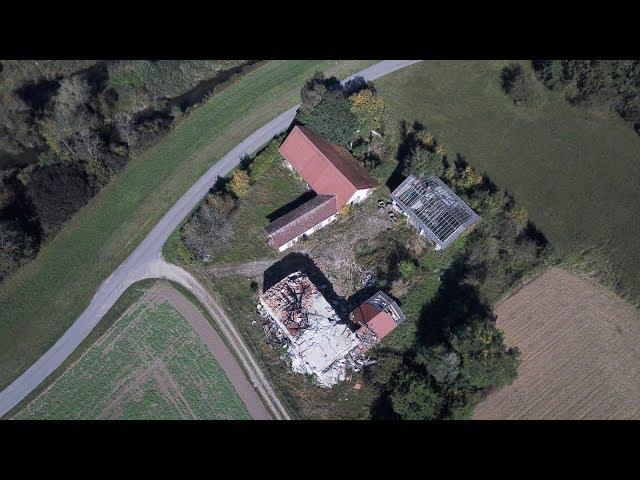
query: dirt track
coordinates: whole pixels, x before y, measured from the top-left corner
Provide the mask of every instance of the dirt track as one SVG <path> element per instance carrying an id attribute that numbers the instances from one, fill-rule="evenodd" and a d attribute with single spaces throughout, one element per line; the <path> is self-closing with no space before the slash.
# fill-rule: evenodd
<path id="1" fill-rule="evenodd" d="M 271 418 L 250 382 L 231 353 L 222 340 L 195 305 L 175 289 L 167 285 L 157 285 L 148 293 L 154 296 L 160 301 L 165 300 L 170 302 L 173 306 L 191 325 L 204 342 L 223 369 L 239 395 L 253 419 L 267 420 Z"/>
<path id="2" fill-rule="evenodd" d="M 598 285 L 561 269 L 552 268 L 498 305 L 495 310 L 498 318 L 498 326 L 503 330 L 507 343 L 518 347 L 522 354 L 522 362 L 517 380 L 511 385 L 491 395 L 477 407 L 474 418 L 479 419 L 640 419 L 640 313 L 621 299 Z"/>

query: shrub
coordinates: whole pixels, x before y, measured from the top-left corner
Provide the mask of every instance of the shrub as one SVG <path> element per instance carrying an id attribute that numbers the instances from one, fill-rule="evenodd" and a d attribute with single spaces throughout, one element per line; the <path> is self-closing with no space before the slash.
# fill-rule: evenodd
<path id="1" fill-rule="evenodd" d="M 405 260 L 401 260 L 398 265 L 398 270 L 402 278 L 406 281 L 412 280 L 416 273 L 416 268 L 415 264 L 411 261 Z"/>
<path id="2" fill-rule="evenodd" d="M 249 165 L 249 170 L 251 178 L 254 182 L 264 177 L 268 171 L 269 171 L 276 160 L 281 158 L 277 148 L 279 144 L 275 141 L 273 141 L 262 151 L 255 157 Z"/>
<path id="3" fill-rule="evenodd" d="M 331 90 L 325 92 L 318 103 L 310 109 L 300 109 L 297 118 L 300 122 L 306 125 L 330 142 L 336 144 L 344 146 L 348 146 L 354 135 L 356 128 L 357 119 L 350 109 L 351 104 L 342 91 L 343 90 Z"/>
<path id="4" fill-rule="evenodd" d="M 249 177 L 248 173 L 244 170 L 239 170 L 239 169 L 234 172 L 230 181 L 227 187 L 232 194 L 236 196 L 236 198 L 241 198 L 246 195 L 249 189 Z"/>

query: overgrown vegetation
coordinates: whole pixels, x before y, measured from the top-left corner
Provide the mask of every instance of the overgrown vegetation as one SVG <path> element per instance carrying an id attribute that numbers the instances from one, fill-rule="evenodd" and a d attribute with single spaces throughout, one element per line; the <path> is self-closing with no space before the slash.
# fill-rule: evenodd
<path id="1" fill-rule="evenodd" d="M 448 164 L 441 177 L 481 216 L 481 220 L 472 232 L 459 239 L 445 251 L 439 252 L 424 247 L 414 230 L 402 221 L 394 230 L 383 232 L 370 244 L 356 246 L 357 257 L 363 266 L 375 269 L 378 284 L 399 300 L 410 323 L 390 336 L 383 349 L 378 349 L 378 361 L 387 366 L 381 373 L 375 365 L 365 376 L 368 381 L 380 385 L 381 393 L 372 411 L 373 417 L 390 418 L 465 418 L 471 415 L 476 404 L 491 390 L 508 384 L 515 378 L 519 359 L 517 349 L 504 345 L 490 306 L 526 276 L 548 263 L 549 247 L 546 241 L 527 220 L 526 210 L 517 206 L 512 198 L 483 177 L 459 157 L 453 164 Z M 388 369 L 389 362 L 398 366 L 391 375 Z M 415 131 L 405 138 L 415 140 Z M 385 376 L 384 382 L 378 378 L 380 374 Z"/>
<path id="2" fill-rule="evenodd" d="M 364 387 L 360 393 L 341 391 L 340 396 L 351 402 L 355 398 L 370 405 L 370 415 L 376 418 L 467 418 L 475 406 L 490 390 L 509 384 L 516 377 L 519 358 L 517 349 L 507 347 L 496 327 L 491 305 L 526 276 L 546 264 L 549 254 L 547 242 L 529 221 L 526 210 L 516 204 L 511 196 L 480 174 L 459 155 L 451 160 L 446 150 L 419 122 L 409 126 L 405 121 L 394 129 L 373 84 L 363 84 L 354 92 L 337 86 L 335 81 L 317 73 L 302 89 L 303 106 L 297 120 L 324 131 L 333 141 L 347 147 L 371 172 L 386 172 L 385 181 L 399 174 L 438 175 L 482 216 L 476 228 L 444 251 L 436 252 L 401 217 L 393 229 L 383 231 L 371 241 L 359 241 L 353 246 L 358 264 L 365 270 L 373 272 L 377 285 L 399 300 L 408 321 L 389 336 L 374 352 L 378 364 L 363 371 Z M 279 193 L 265 186 L 268 178 L 278 178 L 278 167 L 272 166 L 269 175 L 251 179 L 251 194 L 241 199 L 238 213 L 260 210 L 263 203 L 275 205 L 263 197 L 275 199 Z M 255 245 L 266 243 L 256 239 L 256 226 L 232 217 L 238 239 L 247 238 L 249 243 L 233 248 L 238 252 L 253 252 Z M 307 411 L 298 395 L 309 395 L 306 390 L 296 387 L 290 402 Z M 382 152 L 383 161 L 376 165 L 366 162 L 367 155 Z M 266 163 L 259 154 L 240 171 L 253 171 L 252 165 Z M 347 119 L 346 109 L 356 118 L 333 126 L 331 118 Z M 292 378 L 279 371 L 276 381 L 290 383 Z M 237 296 L 224 287 L 225 300 Z M 378 135 L 362 129 L 375 124 Z M 223 279 L 213 282 L 214 289 L 222 289 Z M 223 261 L 229 258 L 223 251 L 214 260 Z M 265 150 L 275 151 L 280 138 Z M 220 191 L 232 195 L 227 183 Z M 243 312 L 251 309 L 245 298 Z M 235 260 L 252 258 L 250 253 Z M 288 174 L 284 181 L 293 182 Z M 313 396 L 327 397 L 317 392 Z"/>
<path id="3" fill-rule="evenodd" d="M 640 135 L 640 60 L 544 60 L 531 62 L 539 80 L 549 89 L 559 91 L 563 93 L 567 101 L 573 105 L 578 105 L 617 112 L 623 119 L 632 124 L 635 131 Z"/>
<path id="4" fill-rule="evenodd" d="M 185 111 L 189 111 L 215 89 L 217 85 L 246 70 L 255 62 L 249 61 L 207 61 L 4 61 L 0 77 L 0 224 L 3 231 L 9 229 L 26 240 L 15 243 L 12 254 L 0 261 L 0 279 L 36 254 L 41 244 L 56 234 L 69 218 L 114 177 L 125 165 L 133 152 L 147 146 L 168 130 Z"/>

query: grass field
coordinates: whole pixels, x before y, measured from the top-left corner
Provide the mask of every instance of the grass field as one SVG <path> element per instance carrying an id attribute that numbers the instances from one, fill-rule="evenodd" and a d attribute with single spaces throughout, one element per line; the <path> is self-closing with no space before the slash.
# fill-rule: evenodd
<path id="1" fill-rule="evenodd" d="M 0 388 L 4 388 L 48 349 L 80 314 L 99 285 L 133 250 L 161 217 L 188 187 L 218 159 L 255 130 L 297 102 L 301 84 L 317 70 L 344 77 L 372 63 L 367 61 L 272 61 L 237 80 L 182 120 L 172 132 L 150 149 L 136 156 L 122 173 L 80 211 L 52 241 L 42 249 L 37 258 L 0 285 Z"/>
<path id="2" fill-rule="evenodd" d="M 640 385 L 637 380 L 640 373 L 640 353 L 637 346 L 640 338 L 640 313 L 618 297 L 595 283 L 557 268 L 552 268 L 500 303 L 496 309 L 498 327 L 502 329 L 508 344 L 517 345 L 522 353 L 522 361 L 517 379 L 510 385 L 492 394 L 476 408 L 475 418 L 484 419 L 640 419 Z"/>
<path id="3" fill-rule="evenodd" d="M 188 322 L 166 301 L 157 302 L 145 297 L 133 305 L 115 324 L 51 385 L 13 418 L 20 419 L 249 419 L 249 414 L 221 367 Z"/>
<path id="4" fill-rule="evenodd" d="M 636 218 L 640 203 L 640 139 L 626 123 L 614 115 L 606 116 L 568 105 L 559 95 L 546 91 L 542 107 L 534 112 L 524 112 L 502 93 L 499 82 L 500 70 L 508 61 L 426 61 L 374 82 L 395 117 L 421 121 L 451 153 L 461 153 L 473 166 L 485 171 L 494 182 L 510 191 L 528 210 L 531 218 L 568 260 L 580 261 L 583 252 L 590 249 L 598 253 L 586 256 L 591 260 L 597 260 L 593 268 L 601 279 L 636 303 L 640 302 L 640 223 Z"/>
<path id="5" fill-rule="evenodd" d="M 268 216 L 297 198 L 307 190 L 301 181 L 297 181 L 286 169 L 278 163 L 273 165 L 268 174 L 253 186 L 248 195 L 239 200 L 237 216 L 234 222 L 234 234 L 227 248 L 220 251 L 216 258 L 216 262 L 247 261 L 267 256 L 274 256 L 275 251 L 268 243 L 264 228 L 269 222 Z"/>

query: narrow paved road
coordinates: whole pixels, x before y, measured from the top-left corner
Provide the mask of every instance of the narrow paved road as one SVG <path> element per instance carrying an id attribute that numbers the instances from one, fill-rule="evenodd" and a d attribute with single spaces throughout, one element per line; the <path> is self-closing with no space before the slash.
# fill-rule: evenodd
<path id="1" fill-rule="evenodd" d="M 102 283 L 86 309 L 56 343 L 38 360 L 0 394 L 0 417 L 7 413 L 52 373 L 76 349 L 129 286 L 142 279 L 163 277 L 175 280 L 192 290 L 211 312 L 216 311 L 215 318 L 249 374 L 250 379 L 270 407 L 275 418 L 289 419 L 288 415 L 240 336 L 228 319 L 222 320 L 220 314 L 224 315 L 223 311 L 201 285 L 184 270 L 163 261 L 161 254 L 162 247 L 170 235 L 205 195 L 218 176 L 224 176 L 237 166 L 243 156 L 252 154 L 291 124 L 298 109 L 296 105 L 253 133 L 212 166 L 176 203 L 162 218 L 150 233 L 128 258 Z M 358 76 L 371 81 L 420 61 L 418 60 L 386 60 L 377 63 L 345 79 L 344 83 Z"/>

